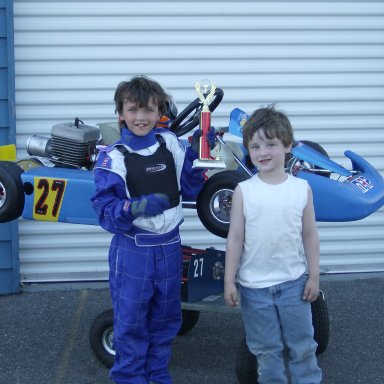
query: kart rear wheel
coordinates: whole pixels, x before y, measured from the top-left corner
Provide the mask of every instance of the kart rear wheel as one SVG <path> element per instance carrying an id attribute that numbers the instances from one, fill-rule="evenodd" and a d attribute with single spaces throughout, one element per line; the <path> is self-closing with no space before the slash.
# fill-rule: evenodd
<path id="1" fill-rule="evenodd" d="M 211 176 L 205 184 L 197 197 L 196 206 L 197 212 L 200 220 L 207 230 L 216 235 L 223 238 L 226 238 L 228 234 L 230 219 L 230 214 L 232 203 L 232 198 L 233 192 L 239 182 L 245 180 L 249 177 L 237 171 L 222 171 Z"/>
<path id="2" fill-rule="evenodd" d="M 316 354 L 319 355 L 325 352 L 328 346 L 329 338 L 329 316 L 327 304 L 324 298 L 324 294 L 321 290 L 319 296 L 311 305 L 312 311 L 312 320 L 314 331 L 314 338 L 318 345 L 316 350 Z"/>
<path id="3" fill-rule="evenodd" d="M 312 321 L 314 329 L 314 338 L 318 345 L 316 353 L 318 355 L 324 352 L 328 346 L 329 334 L 329 319 L 327 306 L 322 292 L 321 291 L 317 299 L 317 300 L 311 303 L 312 315 Z M 258 384 L 257 358 L 249 350 L 246 343 L 246 339 L 244 336 L 241 340 L 238 350 L 235 363 L 235 371 L 239 384 Z"/>
<path id="4" fill-rule="evenodd" d="M 240 342 L 237 353 L 235 363 L 235 371 L 237 379 L 239 384 L 258 384 L 258 367 L 257 358 L 250 352 L 246 343 L 246 339 L 247 338 L 243 337 Z"/>
<path id="5" fill-rule="evenodd" d="M 194 310 L 184 310 L 183 308 L 182 313 L 182 322 L 178 335 L 182 335 L 188 332 L 194 328 L 198 321 L 200 313 L 200 311 Z"/>
<path id="6" fill-rule="evenodd" d="M 1 161 L 0 164 L 0 223 L 3 223 L 11 221 L 20 217 L 23 211 L 25 202 L 25 196 L 21 176 L 24 171 L 17 165 L 13 162 L 5 161 Z"/>
<path id="7" fill-rule="evenodd" d="M 102 364 L 108 368 L 110 368 L 114 365 L 115 351 L 113 345 L 113 309 L 110 309 L 103 312 L 96 317 L 91 326 L 89 333 L 89 340 L 91 348 L 95 356 Z M 182 335 L 188 332 L 196 325 L 199 318 L 200 311 L 192 310 L 182 310 L 182 325 L 177 335 Z"/>

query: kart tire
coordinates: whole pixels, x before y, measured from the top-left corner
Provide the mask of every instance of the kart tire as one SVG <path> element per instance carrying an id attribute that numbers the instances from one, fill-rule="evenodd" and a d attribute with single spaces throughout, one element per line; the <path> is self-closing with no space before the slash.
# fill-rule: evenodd
<path id="1" fill-rule="evenodd" d="M 250 352 L 246 343 L 245 335 L 241 340 L 238 348 L 235 363 L 235 373 L 239 384 L 258 384 L 258 371 L 257 358 Z"/>
<path id="2" fill-rule="evenodd" d="M 210 177 L 204 185 L 197 198 L 196 205 L 197 212 L 200 220 L 206 229 L 215 235 L 223 238 L 227 238 L 229 228 L 231 204 L 232 200 L 232 195 L 235 188 L 240 181 L 245 180 L 250 177 L 240 172 L 230 170 L 232 171 L 224 171 L 217 173 Z"/>
<path id="3" fill-rule="evenodd" d="M 21 216 L 24 208 L 25 200 L 25 196 L 21 176 L 24 171 L 17 165 L 13 162 L 5 161 L 1 161 L 0 164 L 0 223 L 8 222 L 18 218 Z"/>
<path id="4" fill-rule="evenodd" d="M 110 309 L 103 312 L 96 317 L 91 326 L 89 333 L 89 340 L 91 348 L 95 356 L 102 364 L 108 368 L 112 367 L 114 363 L 115 352 L 113 348 L 113 311 L 114 310 Z"/>
<path id="5" fill-rule="evenodd" d="M 183 309 L 182 312 L 182 322 L 178 335 L 182 335 L 188 332 L 194 328 L 198 321 L 200 313 L 200 311 L 194 310 L 187 310 Z"/>
<path id="6" fill-rule="evenodd" d="M 316 353 L 318 355 L 324 352 L 327 348 L 329 337 L 329 319 L 327 307 L 323 294 L 320 292 L 319 296 L 315 302 L 311 303 L 312 315 L 312 321 L 314 329 L 314 338 L 318 345 Z M 235 362 L 235 371 L 239 384 L 258 384 L 257 358 L 250 352 L 246 343 L 246 339 L 244 336 L 240 342 Z"/>
<path id="7" fill-rule="evenodd" d="M 326 351 L 328 345 L 329 339 L 329 317 L 328 308 L 322 292 L 321 291 L 317 299 L 317 300 L 311 303 L 312 313 L 312 320 L 314 331 L 314 338 L 318 345 L 317 347 L 316 354 L 319 355 Z"/>
<path id="8" fill-rule="evenodd" d="M 110 309 L 103 312 L 96 317 L 91 326 L 89 333 L 89 340 L 91 348 L 95 356 L 102 364 L 108 368 L 110 368 L 114 365 L 115 352 L 113 348 L 113 309 Z M 184 334 L 191 330 L 197 323 L 200 312 L 195 310 L 182 310 L 182 324 L 180 329 L 178 335 Z"/>

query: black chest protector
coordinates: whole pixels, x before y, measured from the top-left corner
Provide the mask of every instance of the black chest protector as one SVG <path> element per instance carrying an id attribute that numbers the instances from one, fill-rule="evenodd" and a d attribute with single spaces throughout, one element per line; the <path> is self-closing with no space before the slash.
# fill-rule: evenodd
<path id="1" fill-rule="evenodd" d="M 156 152 L 149 156 L 145 156 L 135 153 L 131 153 L 123 146 L 117 146 L 118 150 L 124 155 L 125 165 L 127 172 L 126 182 L 131 197 L 139 197 L 142 195 L 147 195 L 153 193 L 162 193 L 168 195 L 170 202 L 170 208 L 178 206 L 180 202 L 180 192 L 178 187 L 175 163 L 172 153 L 166 147 L 165 141 L 161 135 L 155 135 L 160 145 Z"/>

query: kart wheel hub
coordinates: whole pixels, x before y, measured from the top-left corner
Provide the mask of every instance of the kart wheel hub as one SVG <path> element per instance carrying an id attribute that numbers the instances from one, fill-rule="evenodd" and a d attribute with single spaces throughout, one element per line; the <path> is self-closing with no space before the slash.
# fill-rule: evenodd
<path id="1" fill-rule="evenodd" d="M 229 189 L 223 189 L 216 192 L 212 197 L 210 203 L 210 207 L 211 213 L 216 219 L 222 223 L 229 223 L 231 209 L 232 203 L 232 195 L 233 191 Z"/>
<path id="2" fill-rule="evenodd" d="M 3 184 L 0 181 L 0 208 L 5 204 L 6 198 L 6 192 Z"/>
<path id="3" fill-rule="evenodd" d="M 109 353 L 113 355 L 115 355 L 115 351 L 113 347 L 113 336 L 114 334 L 113 327 L 107 327 L 109 328 L 105 329 L 102 335 L 102 344 L 105 350 Z"/>

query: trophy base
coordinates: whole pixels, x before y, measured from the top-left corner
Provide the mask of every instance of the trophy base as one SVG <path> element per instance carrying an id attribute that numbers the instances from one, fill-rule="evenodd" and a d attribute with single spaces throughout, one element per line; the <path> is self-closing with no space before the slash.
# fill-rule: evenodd
<path id="1" fill-rule="evenodd" d="M 222 160 L 217 160 L 211 159 L 213 160 L 205 159 L 195 159 L 193 163 L 192 168 L 200 168 L 219 169 L 225 169 L 226 167 L 226 165 L 224 161 Z"/>

